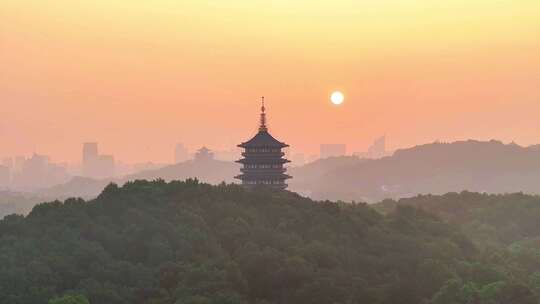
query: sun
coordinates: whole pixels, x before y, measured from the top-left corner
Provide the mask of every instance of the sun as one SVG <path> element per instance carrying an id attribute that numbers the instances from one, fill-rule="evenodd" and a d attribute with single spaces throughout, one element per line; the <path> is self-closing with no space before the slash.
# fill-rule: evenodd
<path id="1" fill-rule="evenodd" d="M 344 100 L 344 96 L 342 92 L 339 91 L 335 91 L 331 94 L 330 99 L 331 101 L 334 105 L 338 105 L 342 104 Z"/>

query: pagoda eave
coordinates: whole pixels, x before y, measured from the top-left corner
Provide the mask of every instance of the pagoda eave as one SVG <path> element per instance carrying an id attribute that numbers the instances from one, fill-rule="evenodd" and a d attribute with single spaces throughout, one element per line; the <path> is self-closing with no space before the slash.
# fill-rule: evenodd
<path id="1" fill-rule="evenodd" d="M 257 163 L 261 161 L 261 160 L 266 161 L 266 159 L 253 159 L 244 158 L 234 161 L 237 163 L 246 164 Z M 267 160 L 274 163 L 283 164 L 291 162 L 290 160 L 281 158 L 279 159 L 273 159 Z"/>
<path id="2" fill-rule="evenodd" d="M 284 143 L 277 144 L 271 145 L 259 145 L 248 143 L 250 142 L 247 142 L 237 145 L 237 147 L 244 148 L 284 148 L 289 147 L 289 145 Z"/>
<path id="3" fill-rule="evenodd" d="M 292 176 L 285 174 L 278 174 L 272 175 L 264 174 L 259 175 L 259 174 L 248 173 L 246 174 L 241 174 L 234 177 L 234 178 L 242 180 L 247 180 L 260 179 L 262 176 L 272 178 L 270 179 L 274 179 L 283 180 L 292 178 Z"/>

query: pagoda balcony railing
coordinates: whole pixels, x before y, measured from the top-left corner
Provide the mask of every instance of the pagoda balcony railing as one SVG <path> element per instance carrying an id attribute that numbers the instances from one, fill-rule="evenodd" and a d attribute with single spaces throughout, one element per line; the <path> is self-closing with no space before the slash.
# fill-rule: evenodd
<path id="1" fill-rule="evenodd" d="M 286 155 L 285 154 L 284 152 L 242 152 L 242 156 L 246 157 L 261 158 L 265 158 L 276 157 L 280 158 Z"/>
<path id="2" fill-rule="evenodd" d="M 247 158 L 248 157 L 237 160 L 236 162 L 244 164 L 279 164 L 284 165 L 287 163 L 291 162 L 290 160 L 283 158 L 251 158 L 253 157 Z"/>
<path id="3" fill-rule="evenodd" d="M 255 173 L 285 173 L 287 169 L 288 168 L 252 168 L 242 167 L 244 168 L 240 168 L 240 171 L 246 173 L 246 172 Z"/>

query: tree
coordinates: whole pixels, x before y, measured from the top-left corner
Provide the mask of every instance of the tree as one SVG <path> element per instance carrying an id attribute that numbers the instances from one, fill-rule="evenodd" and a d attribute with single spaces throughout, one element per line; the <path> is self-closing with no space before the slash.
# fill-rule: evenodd
<path id="1" fill-rule="evenodd" d="M 86 297 L 82 295 L 78 294 L 76 295 L 65 295 L 61 297 L 57 297 L 52 299 L 48 301 L 48 304 L 90 304 L 90 303 Z"/>

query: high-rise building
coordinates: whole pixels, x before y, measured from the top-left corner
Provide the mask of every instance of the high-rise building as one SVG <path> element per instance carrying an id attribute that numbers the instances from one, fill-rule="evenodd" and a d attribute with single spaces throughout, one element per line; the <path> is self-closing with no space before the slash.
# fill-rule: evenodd
<path id="1" fill-rule="evenodd" d="M 387 137 L 383 136 L 374 140 L 373 144 L 368 148 L 368 154 L 370 158 L 378 158 L 383 157 L 386 153 L 386 138 Z"/>
<path id="2" fill-rule="evenodd" d="M 325 158 L 343 156 L 346 154 L 346 145 L 344 144 L 321 144 L 320 147 L 320 158 Z"/>
<path id="3" fill-rule="evenodd" d="M 4 157 L 2 161 L 2 165 L 8 167 L 9 169 L 13 169 L 14 163 L 13 158 L 11 157 Z"/>
<path id="4" fill-rule="evenodd" d="M 66 168 L 50 162 L 50 158 L 45 155 L 41 155 L 34 153 L 31 157 L 25 160 L 20 171 L 13 172 L 11 180 L 11 184 L 15 189 L 30 190 L 42 189 L 65 182 L 69 179 Z"/>
<path id="5" fill-rule="evenodd" d="M 189 153 L 187 148 L 181 143 L 177 143 L 175 147 L 174 156 L 175 163 L 179 163 L 188 160 L 189 156 Z"/>
<path id="6" fill-rule="evenodd" d="M 82 155 L 83 165 L 85 164 L 83 163 L 91 162 L 97 159 L 98 157 L 98 143 L 94 142 L 88 142 L 83 144 L 83 157 Z"/>
<path id="7" fill-rule="evenodd" d="M 266 124 L 266 118 L 264 102 L 263 96 L 260 118 L 260 124 L 258 132 L 255 136 L 246 142 L 237 146 L 245 150 L 242 154 L 243 158 L 237 161 L 243 165 L 241 169 L 241 174 L 235 177 L 241 180 L 244 187 L 250 188 L 257 185 L 264 185 L 276 189 L 285 189 L 288 185 L 284 182 L 292 176 L 285 174 L 286 168 L 283 166 L 290 161 L 282 157 L 284 156 L 282 149 L 288 147 L 288 145 L 275 139 L 268 131 Z"/>
<path id="8" fill-rule="evenodd" d="M 26 157 L 24 156 L 18 155 L 20 156 L 16 156 L 14 162 L 13 167 L 13 171 L 15 172 L 19 172 L 21 171 L 23 167 L 25 162 L 26 162 Z"/>
<path id="9" fill-rule="evenodd" d="M 10 168 L 4 165 L 0 165 L 0 189 L 5 189 L 9 187 L 10 185 L 11 176 L 10 173 Z"/>
<path id="10" fill-rule="evenodd" d="M 382 136 L 380 137 L 375 139 L 371 146 L 368 148 L 367 152 L 356 152 L 352 155 L 354 155 L 360 158 L 368 158 L 372 159 L 379 158 L 386 156 L 386 136 Z"/>
<path id="11" fill-rule="evenodd" d="M 114 176 L 115 168 L 115 163 L 114 156 L 110 155 L 100 155 L 98 148 L 98 143 L 95 142 L 83 143 L 82 166 L 82 172 L 84 176 L 95 178 L 103 178 L 110 177 Z"/>

